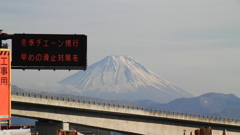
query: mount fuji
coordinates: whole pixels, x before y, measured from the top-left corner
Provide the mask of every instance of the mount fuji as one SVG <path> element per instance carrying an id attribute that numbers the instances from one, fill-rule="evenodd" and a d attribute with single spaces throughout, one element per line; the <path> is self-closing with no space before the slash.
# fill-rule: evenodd
<path id="1" fill-rule="evenodd" d="M 194 96 L 171 83 L 163 79 L 151 71 L 140 64 L 129 56 L 125 56 L 111 55 L 89 66 L 86 71 L 80 71 L 58 82 L 59 83 L 65 85 L 72 85 L 79 89 L 79 91 L 72 91 L 68 93 L 75 94 L 80 94 L 86 96 L 108 99 L 121 100 L 126 100 L 130 101 L 148 99 L 153 100 L 159 102 L 165 103 L 178 98 L 186 97 L 192 97 Z"/>

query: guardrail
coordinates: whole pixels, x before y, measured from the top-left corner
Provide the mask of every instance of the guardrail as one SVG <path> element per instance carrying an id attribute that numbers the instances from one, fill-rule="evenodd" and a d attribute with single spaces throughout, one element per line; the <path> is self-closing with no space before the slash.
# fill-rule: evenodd
<path id="1" fill-rule="evenodd" d="M 240 120 L 240 119 L 229 118 L 214 116 L 205 115 L 188 113 L 179 112 L 156 109 L 146 108 L 141 107 L 138 103 L 124 101 L 110 100 L 101 99 L 88 97 L 71 95 L 67 94 L 51 93 L 44 92 L 40 93 L 24 92 L 12 91 L 12 95 L 13 95 L 38 98 L 54 100 L 62 101 L 73 102 L 89 104 L 106 106 L 122 108 L 140 110 L 154 112 L 164 113 L 169 114 L 174 114 L 178 115 L 191 116 L 196 117 L 213 119 L 230 121 L 234 121 L 239 122 Z M 57 96 L 53 95 L 55 94 L 59 95 Z M 94 101 L 94 100 L 98 100 L 99 101 Z"/>
<path id="2" fill-rule="evenodd" d="M 87 97 L 78 95 L 74 95 L 59 93 L 51 92 L 39 91 L 33 90 L 35 91 L 30 91 L 30 92 L 22 90 L 23 89 L 17 90 L 19 89 L 13 89 L 12 91 L 12 95 L 24 96 L 29 97 L 39 98 L 55 100 L 64 101 L 76 102 L 83 103 L 103 105 L 111 104 L 111 106 L 127 106 L 140 107 L 142 106 L 138 103 L 126 101 L 114 100 L 100 99 L 102 98 Z"/>

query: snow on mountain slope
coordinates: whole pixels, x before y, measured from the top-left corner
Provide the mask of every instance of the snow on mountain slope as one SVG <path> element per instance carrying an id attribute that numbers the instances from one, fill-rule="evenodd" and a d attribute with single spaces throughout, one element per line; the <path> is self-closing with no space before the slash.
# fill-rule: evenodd
<path id="1" fill-rule="evenodd" d="M 129 56 L 121 56 L 114 55 L 106 57 L 100 61 L 90 65 L 86 71 L 80 71 L 64 79 L 59 82 L 61 84 L 69 84 L 73 85 L 81 91 L 77 92 L 87 96 L 91 96 L 101 98 L 105 98 L 125 100 L 153 99 L 157 101 L 165 102 L 174 99 L 182 97 L 191 97 L 192 95 L 181 89 L 177 87 L 171 83 L 163 79 L 157 75 L 134 60 Z"/>

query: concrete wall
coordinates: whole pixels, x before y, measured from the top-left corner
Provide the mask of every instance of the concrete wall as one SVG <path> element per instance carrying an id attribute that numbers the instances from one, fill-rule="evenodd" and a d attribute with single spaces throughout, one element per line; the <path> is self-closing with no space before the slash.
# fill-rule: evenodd
<path id="1" fill-rule="evenodd" d="M 50 120 L 59 121 L 90 126 L 95 127 L 112 130 L 120 131 L 137 134 L 154 135 L 172 135 L 183 134 L 183 130 L 186 130 L 187 134 L 196 129 L 201 127 L 210 126 L 213 128 L 214 135 L 222 135 L 222 129 L 228 129 L 228 135 L 240 135 L 240 122 L 223 120 L 218 120 L 214 119 L 204 118 L 189 116 L 163 113 L 129 109 L 95 105 L 79 103 L 53 100 L 36 98 L 17 96 L 12 95 L 12 114 L 15 115 L 33 118 L 38 118 Z"/>
<path id="2" fill-rule="evenodd" d="M 36 125 L 36 131 L 38 131 L 39 135 L 55 135 L 57 130 L 59 129 L 68 130 L 69 130 L 69 123 L 55 122 L 36 122 L 35 127 Z"/>
<path id="3" fill-rule="evenodd" d="M 70 129 L 74 129 L 85 135 L 86 134 L 88 134 L 93 135 L 91 134 L 98 135 L 110 135 L 110 130 L 98 128 L 99 127 L 93 127 L 87 126 L 76 124 L 74 124 L 70 123 Z"/>

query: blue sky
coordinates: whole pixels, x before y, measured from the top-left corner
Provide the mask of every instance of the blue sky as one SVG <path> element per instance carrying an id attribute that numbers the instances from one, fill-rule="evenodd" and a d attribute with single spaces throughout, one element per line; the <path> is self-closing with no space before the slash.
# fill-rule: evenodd
<path id="1" fill-rule="evenodd" d="M 67 0 L 69 1 L 55 0 L 48 1 L 46 0 L 14 0 L 8 1 L 0 0 L 0 29 L 9 34 L 18 33 L 66 34 L 86 34 L 88 37 L 88 66 L 110 55 L 128 55 L 132 57 L 141 64 L 175 85 L 196 96 L 209 92 L 232 93 L 240 97 L 240 19 L 239 15 L 240 11 L 240 0 L 205 0 L 201 1 L 185 0 L 180 1 L 172 0 L 154 0 L 150 1 L 140 0 L 135 1 L 119 0 L 102 0 L 98 1 L 88 0 Z M 55 87 L 57 82 L 68 76 L 78 71 L 62 71 L 12 70 L 12 83 L 20 87 L 29 88 L 34 88 L 34 86 L 41 86 L 46 88 L 49 86 Z M 11 44 L 11 40 L 6 40 L 7 43 Z"/>

